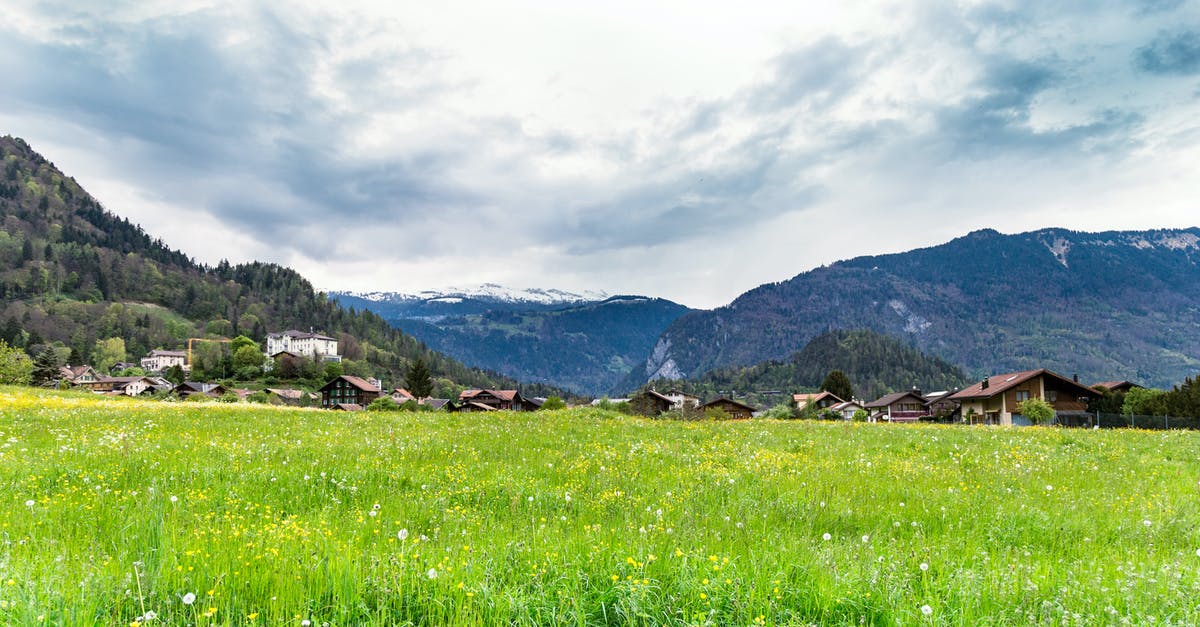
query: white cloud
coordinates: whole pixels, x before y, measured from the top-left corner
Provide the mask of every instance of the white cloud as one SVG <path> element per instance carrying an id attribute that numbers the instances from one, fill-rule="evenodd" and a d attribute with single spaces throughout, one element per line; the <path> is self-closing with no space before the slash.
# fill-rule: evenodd
<path id="1" fill-rule="evenodd" d="M 820 5 L 697 3 L 402 3 L 288 4 L 133 2 L 105 6 L 17 4 L 0 28 L 0 69 L 9 84 L 0 99 L 4 131 L 24 137 L 113 209 L 201 261 L 261 259 L 289 264 L 325 288 L 412 290 L 484 282 L 662 295 L 696 306 L 720 305 L 744 290 L 841 258 L 932 244 L 981 226 L 1013 231 L 1055 225 L 1090 230 L 1194 225 L 1197 95 L 1189 57 L 1194 36 L 1176 28 L 1198 14 L 1196 2 L 1016 3 L 867 2 Z"/>

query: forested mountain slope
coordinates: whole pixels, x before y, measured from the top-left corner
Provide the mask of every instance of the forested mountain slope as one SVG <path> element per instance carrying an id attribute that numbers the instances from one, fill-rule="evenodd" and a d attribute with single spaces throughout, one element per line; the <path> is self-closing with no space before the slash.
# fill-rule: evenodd
<path id="1" fill-rule="evenodd" d="M 1169 386 L 1200 370 L 1200 227 L 1181 230 L 1090 233 L 1051 229 L 1006 236 L 993 230 L 978 231 L 939 246 L 890 255 L 860 257 L 805 272 L 787 281 L 756 287 L 722 308 L 685 314 L 663 333 L 645 364 L 640 379 L 695 377 L 714 369 L 786 358 L 819 334 L 832 329 L 864 328 L 906 339 L 918 347 L 964 367 L 972 377 L 988 373 L 1046 367 L 1089 380 L 1131 379 L 1147 385 Z"/>

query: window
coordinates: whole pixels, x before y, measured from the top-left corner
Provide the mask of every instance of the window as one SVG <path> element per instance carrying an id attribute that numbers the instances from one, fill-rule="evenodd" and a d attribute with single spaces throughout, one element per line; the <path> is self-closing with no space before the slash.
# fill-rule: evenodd
<path id="1" fill-rule="evenodd" d="M 1057 402 L 1057 390 L 1046 390 L 1046 400 L 1051 403 Z"/>
<path id="2" fill-rule="evenodd" d="M 1016 401 L 1019 403 L 1025 401 L 1029 399 L 1029 391 L 1024 390 L 1020 390 L 1016 392 Z"/>

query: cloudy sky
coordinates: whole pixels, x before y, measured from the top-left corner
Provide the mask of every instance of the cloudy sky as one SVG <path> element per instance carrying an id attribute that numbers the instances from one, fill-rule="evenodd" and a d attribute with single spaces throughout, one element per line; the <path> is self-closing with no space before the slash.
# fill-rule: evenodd
<path id="1" fill-rule="evenodd" d="M 23 137 L 112 209 L 203 262 L 266 260 L 293 266 L 322 288 L 405 291 L 485 283 L 657 295 L 702 308 L 723 304 L 747 289 L 843 258 L 935 244 L 982 227 L 1014 233 L 1051 225 L 1094 231 L 1200 225 L 1200 0 L 820 3 L 492 2 L 251 2 L 171 1 L 41 2 L 5 0 L 0 29 L 0 132 Z"/>

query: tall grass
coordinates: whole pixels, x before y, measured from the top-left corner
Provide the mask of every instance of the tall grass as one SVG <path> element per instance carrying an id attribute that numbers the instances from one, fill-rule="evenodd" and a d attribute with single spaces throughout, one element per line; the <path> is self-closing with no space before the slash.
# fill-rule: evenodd
<path id="1" fill-rule="evenodd" d="M 1084 431 L 761 421 L 680 423 L 639 420 L 593 409 L 527 414 L 359 414 L 264 407 L 127 402 L 0 387 L 0 623 L 15 624 L 392 625 L 470 625 L 1037 624 L 1200 624 L 1200 434 L 1188 432 Z"/>

